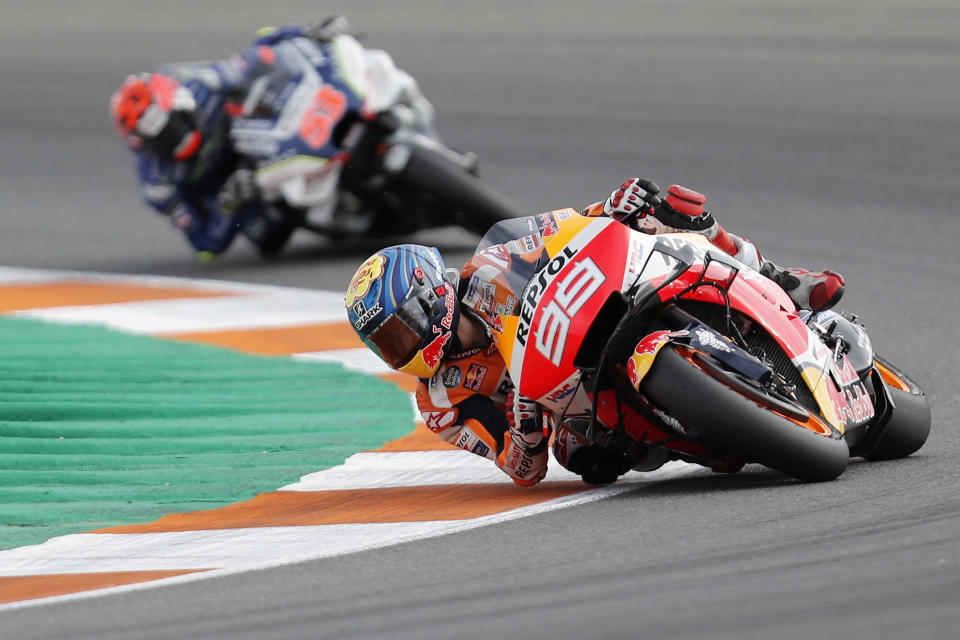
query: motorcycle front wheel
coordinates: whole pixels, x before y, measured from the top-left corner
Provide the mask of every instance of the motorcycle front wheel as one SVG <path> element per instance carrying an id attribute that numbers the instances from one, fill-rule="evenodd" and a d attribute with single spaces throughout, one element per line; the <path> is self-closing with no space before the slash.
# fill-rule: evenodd
<path id="1" fill-rule="evenodd" d="M 844 439 L 821 418 L 781 398 L 770 396 L 766 399 L 761 390 L 749 384 L 738 375 L 708 361 L 709 357 L 675 345 L 663 348 L 643 382 L 641 392 L 683 424 L 702 432 L 731 452 L 743 455 L 750 461 L 758 463 L 803 481 L 814 482 L 833 480 L 843 473 L 849 461 L 849 449 Z"/>

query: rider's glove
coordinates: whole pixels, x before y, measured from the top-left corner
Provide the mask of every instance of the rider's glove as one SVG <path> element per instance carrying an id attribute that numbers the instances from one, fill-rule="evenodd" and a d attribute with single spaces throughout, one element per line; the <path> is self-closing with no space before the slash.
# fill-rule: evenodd
<path id="1" fill-rule="evenodd" d="M 625 224 L 632 225 L 637 220 L 654 213 L 661 204 L 661 200 L 657 195 L 659 188 L 653 181 L 643 178 L 636 177 L 626 180 L 603 202 L 603 213 Z"/>
<path id="2" fill-rule="evenodd" d="M 235 214 L 246 205 L 257 200 L 260 196 L 259 188 L 256 183 L 254 171 L 247 169 L 238 169 L 228 177 L 217 197 L 217 204 L 225 214 L 231 215 Z"/>
<path id="3" fill-rule="evenodd" d="M 667 190 L 667 194 L 662 203 L 656 210 L 653 215 L 662 223 L 673 230 L 678 231 L 698 233 L 712 239 L 717 235 L 719 228 L 718 224 L 710 213 L 704 207 L 707 198 L 697 191 L 678 185 L 671 185 Z"/>
<path id="4" fill-rule="evenodd" d="M 507 419 L 513 441 L 525 448 L 528 453 L 532 455 L 538 453 L 546 448 L 549 434 L 544 434 L 543 415 L 538 404 L 531 399 L 511 391 L 508 395 L 505 403 Z"/>
<path id="5" fill-rule="evenodd" d="M 171 224 L 182 231 L 188 233 L 196 229 L 198 225 L 202 223 L 191 208 L 181 201 L 177 200 L 168 208 L 166 212 Z"/>
<path id="6" fill-rule="evenodd" d="M 509 429 L 504 435 L 502 448 L 497 455 L 497 465 L 512 478 L 515 483 L 522 486 L 532 486 L 544 478 L 547 472 L 548 456 L 547 446 L 549 434 L 542 425 L 542 412 L 537 403 L 530 399 L 516 394 L 511 391 L 506 399 L 506 412 Z"/>

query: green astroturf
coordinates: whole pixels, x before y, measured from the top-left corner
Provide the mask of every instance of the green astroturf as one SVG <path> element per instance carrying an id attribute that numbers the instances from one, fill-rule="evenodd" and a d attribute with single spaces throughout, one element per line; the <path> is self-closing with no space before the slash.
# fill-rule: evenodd
<path id="1" fill-rule="evenodd" d="M 276 489 L 310 472 L 335 466 L 357 451 L 374 448 L 411 431 L 413 412 L 408 394 L 377 378 L 347 371 L 337 364 L 297 362 L 285 357 L 250 356 L 219 348 L 126 334 L 97 327 L 50 324 L 30 319 L 0 317 L 0 549 L 42 542 L 50 537 L 113 525 L 152 521 L 163 514 L 214 508 L 253 497 L 257 493 Z"/>

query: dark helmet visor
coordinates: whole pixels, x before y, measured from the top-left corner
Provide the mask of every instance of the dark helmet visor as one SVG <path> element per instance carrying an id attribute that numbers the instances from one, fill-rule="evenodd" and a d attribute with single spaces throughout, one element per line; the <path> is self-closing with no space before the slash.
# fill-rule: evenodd
<path id="1" fill-rule="evenodd" d="M 369 335 L 367 339 L 368 343 L 391 368 L 397 369 L 410 362 L 422 346 L 423 338 L 430 334 L 429 301 L 423 300 L 424 294 L 414 295 L 405 300 L 389 318 Z"/>
<path id="2" fill-rule="evenodd" d="M 169 120 L 160 132 L 155 137 L 143 139 L 144 146 L 152 151 L 158 156 L 164 158 L 172 158 L 175 151 L 183 142 L 185 138 L 196 130 L 196 122 L 192 115 L 182 111 L 173 111 L 170 115 Z"/>

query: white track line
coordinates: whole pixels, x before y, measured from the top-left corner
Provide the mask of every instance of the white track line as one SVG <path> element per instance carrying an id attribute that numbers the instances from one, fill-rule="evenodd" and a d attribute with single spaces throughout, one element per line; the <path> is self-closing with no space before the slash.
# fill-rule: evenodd
<path id="1" fill-rule="evenodd" d="M 295 360 L 321 362 L 334 362 L 342 364 L 345 368 L 360 372 L 376 375 L 390 373 L 395 373 L 385 363 L 370 350 L 366 348 L 347 349 L 297 353 L 292 356 Z"/>
<path id="2" fill-rule="evenodd" d="M 251 294 L 224 297 L 157 300 L 87 306 L 69 306 L 19 311 L 12 314 L 67 324 L 95 324 L 131 333 L 155 335 L 257 328 L 262 329 L 326 323 L 343 323 L 345 316 L 342 308 L 342 298 L 330 292 L 260 292 Z"/>

